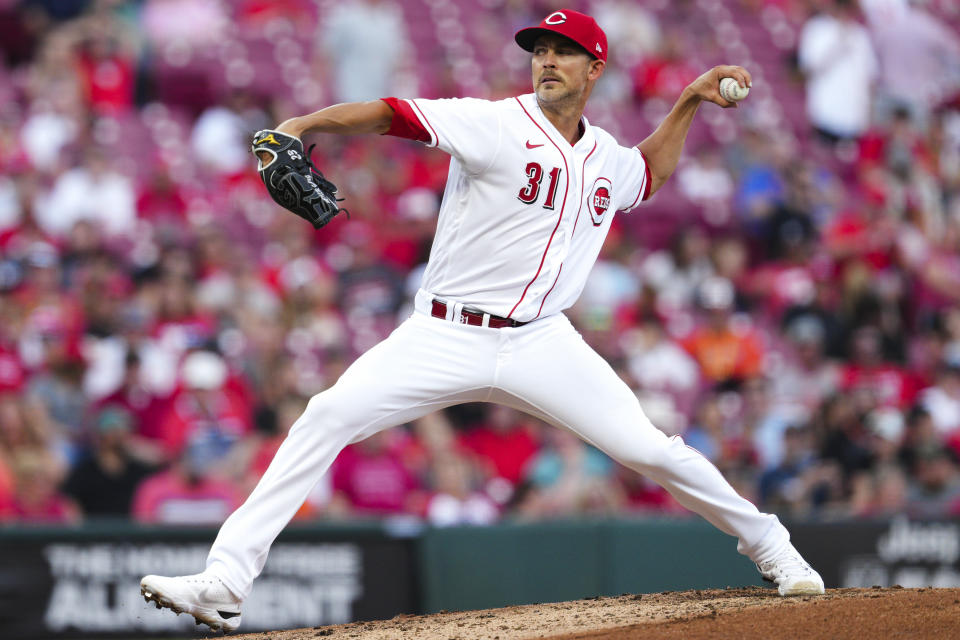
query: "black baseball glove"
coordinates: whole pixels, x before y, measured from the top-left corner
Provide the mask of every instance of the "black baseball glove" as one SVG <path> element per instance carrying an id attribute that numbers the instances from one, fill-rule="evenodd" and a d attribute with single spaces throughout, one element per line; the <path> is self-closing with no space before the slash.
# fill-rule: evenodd
<path id="1" fill-rule="evenodd" d="M 302 142 L 298 138 L 273 130 L 260 130 L 253 136 L 252 153 L 267 152 L 272 158 L 265 164 L 258 154 L 258 171 L 272 199 L 280 205 L 311 223 L 315 229 L 320 229 L 339 213 L 346 210 L 338 206 L 338 202 L 343 200 L 335 197 L 338 188 L 325 178 L 316 168 L 309 157 L 313 147 L 305 154 Z"/>

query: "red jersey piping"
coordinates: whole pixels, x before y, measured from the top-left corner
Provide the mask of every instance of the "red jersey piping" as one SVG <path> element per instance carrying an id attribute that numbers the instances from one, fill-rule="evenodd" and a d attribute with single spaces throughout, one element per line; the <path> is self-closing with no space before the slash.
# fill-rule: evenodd
<path id="1" fill-rule="evenodd" d="M 430 131 L 433 137 L 435 147 L 439 145 L 439 139 L 434 129 L 420 107 L 417 105 L 415 100 L 411 99 L 410 102 L 420 115 L 423 120 L 426 124 Z"/>
<path id="2" fill-rule="evenodd" d="M 650 196 L 651 183 L 649 166 L 645 157 L 638 147 L 634 147 L 640 154 L 644 161 L 645 174 L 644 183 L 633 203 L 625 209 L 628 211 L 632 209 L 642 200 L 646 200 Z"/>
<path id="3" fill-rule="evenodd" d="M 512 319 L 512 315 L 523 300 L 529 288 L 538 277 L 542 269 L 546 256 L 556 232 L 562 219 L 564 211 L 569 188 L 569 172 L 565 155 L 560 148 L 530 114 L 523 105 L 518 96 L 516 99 L 521 108 L 527 116 L 556 148 L 560 152 L 564 162 L 564 169 L 567 176 L 564 197 L 559 216 L 556 224 L 545 248 L 537 271 L 533 278 L 526 286 L 520 298 L 511 310 L 506 317 Z"/>
<path id="4" fill-rule="evenodd" d="M 582 210 L 583 199 L 585 184 L 583 179 L 582 179 L 585 174 L 585 165 L 590 156 L 593 154 L 597 146 L 596 140 L 594 146 L 585 158 L 583 162 L 581 177 L 581 192 L 580 203 L 572 232 L 571 233 L 571 239 L 575 233 L 580 214 Z"/>
<path id="5" fill-rule="evenodd" d="M 560 268 L 558 269 L 558 273 L 553 284 L 544 296 L 541 303 L 538 313 L 535 319 L 540 317 L 545 301 L 554 288 L 557 283 L 559 279 L 560 274 L 562 270 L 563 263 L 561 262 Z"/>

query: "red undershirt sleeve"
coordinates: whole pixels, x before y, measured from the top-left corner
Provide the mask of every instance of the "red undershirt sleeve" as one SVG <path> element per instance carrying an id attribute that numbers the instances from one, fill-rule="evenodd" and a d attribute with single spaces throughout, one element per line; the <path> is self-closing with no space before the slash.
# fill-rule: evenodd
<path id="1" fill-rule="evenodd" d="M 432 138 L 417 116 L 408 102 L 393 97 L 381 98 L 394 112 L 390 127 L 383 135 L 389 135 L 424 142 L 431 142 Z"/>
<path id="2" fill-rule="evenodd" d="M 643 153 L 637 148 L 644 160 L 644 167 L 645 175 L 644 184 L 641 201 L 645 201 L 649 198 L 651 189 L 651 174 L 649 166 Z"/>

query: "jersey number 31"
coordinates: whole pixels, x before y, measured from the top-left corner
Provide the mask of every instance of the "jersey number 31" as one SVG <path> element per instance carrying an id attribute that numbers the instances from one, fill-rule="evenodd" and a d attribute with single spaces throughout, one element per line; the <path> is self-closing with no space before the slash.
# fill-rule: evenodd
<path id="1" fill-rule="evenodd" d="M 525 172 L 529 180 L 520 191 L 518 195 L 519 200 L 527 204 L 533 204 L 537 199 L 540 191 L 540 187 L 543 176 L 543 169 L 539 163 L 533 162 L 529 162 L 526 166 Z M 555 197 L 561 172 L 560 167 L 554 167 L 549 173 L 549 183 L 546 198 L 542 208 L 553 210 L 554 208 Z"/>

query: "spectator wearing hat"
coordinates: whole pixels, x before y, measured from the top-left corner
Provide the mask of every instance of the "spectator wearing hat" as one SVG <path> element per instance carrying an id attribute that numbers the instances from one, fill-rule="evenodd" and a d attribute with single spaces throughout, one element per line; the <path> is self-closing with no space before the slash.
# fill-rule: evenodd
<path id="1" fill-rule="evenodd" d="M 64 485 L 64 492 L 75 500 L 86 516 L 97 516 L 128 517 L 131 512 L 133 496 L 137 486 L 155 470 L 154 466 L 138 459 L 131 445 L 132 417 L 122 407 L 108 406 L 100 410 L 93 420 L 88 453 L 73 468 Z"/>
<path id="2" fill-rule="evenodd" d="M 100 399 L 95 406 L 98 411 L 110 407 L 121 410 L 130 416 L 133 432 L 130 437 L 137 441 L 137 450 L 153 449 L 154 453 L 146 457 L 157 462 L 165 457 L 161 444 L 163 421 L 169 408 L 166 402 L 146 387 L 142 371 L 143 365 L 140 357 L 136 351 L 129 349 L 124 357 L 123 370 L 120 386 L 108 395 Z"/>
<path id="3" fill-rule="evenodd" d="M 868 437 L 867 443 L 872 455 L 871 465 L 875 468 L 897 464 L 901 445 L 904 441 L 905 427 L 904 417 L 900 410 L 888 407 L 879 407 L 865 417 Z"/>
<path id="4" fill-rule="evenodd" d="M 182 362 L 180 373 L 180 386 L 169 401 L 166 415 L 161 423 L 160 435 L 162 443 L 171 456 L 178 457 L 192 440 L 205 437 L 209 438 L 211 454 L 208 464 L 212 465 L 225 460 L 235 444 L 252 430 L 252 409 L 238 390 L 237 381 L 232 379 L 226 363 L 220 355 L 210 351 L 200 350 L 189 353 Z"/>
<path id="5" fill-rule="evenodd" d="M 879 407 L 865 416 L 866 434 L 864 442 L 871 454 L 870 469 L 855 473 L 850 482 L 850 515 L 861 517 L 889 516 L 902 511 L 906 506 L 908 483 L 900 463 L 901 445 L 904 441 L 906 430 L 904 415 L 896 408 Z"/>

